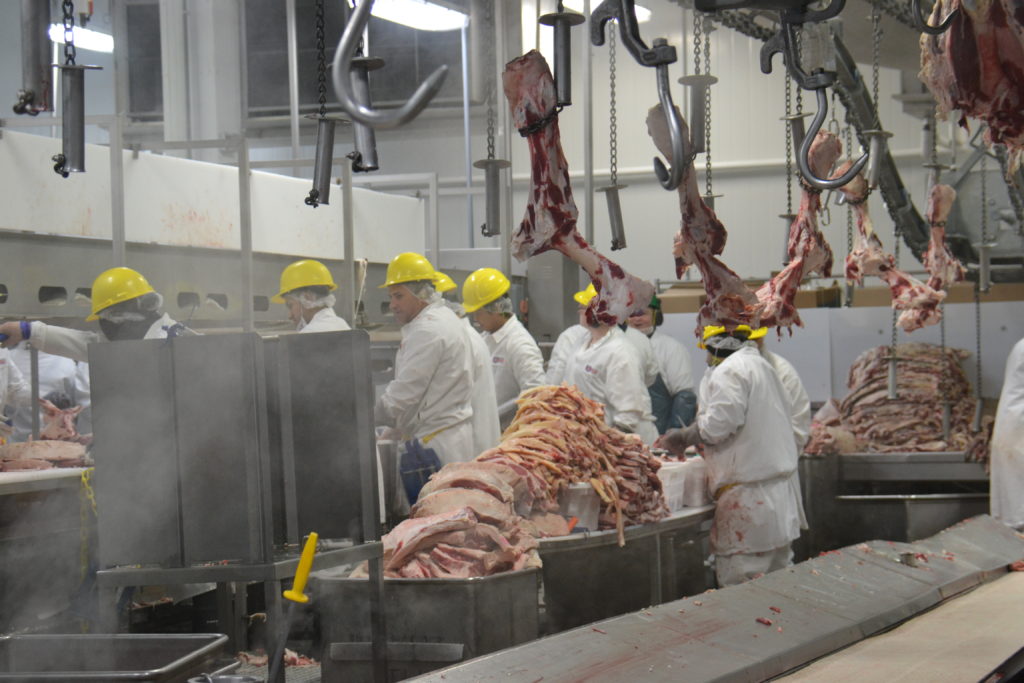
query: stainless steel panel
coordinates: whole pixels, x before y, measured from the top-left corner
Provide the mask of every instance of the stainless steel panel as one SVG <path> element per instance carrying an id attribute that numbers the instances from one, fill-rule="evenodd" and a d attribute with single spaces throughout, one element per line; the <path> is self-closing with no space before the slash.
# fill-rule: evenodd
<path id="1" fill-rule="evenodd" d="M 171 346 L 162 340 L 97 343 L 89 347 L 95 458 L 100 463 L 93 482 L 99 504 L 100 562 L 105 567 L 129 564 L 152 564 L 179 566 L 182 561 L 180 503 Z"/>
<path id="2" fill-rule="evenodd" d="M 531 304 L 529 314 L 529 330 L 538 343 L 556 341 L 559 334 L 577 321 L 577 306 L 571 295 L 579 289 L 580 269 L 560 253 L 553 250 L 534 256 L 528 261 L 527 286 L 527 295 Z"/>
<path id="3" fill-rule="evenodd" d="M 846 454 L 838 456 L 840 464 L 840 478 L 844 481 L 988 481 L 988 476 L 981 462 L 967 462 L 967 454 L 963 452 L 937 452 L 919 453 L 860 453 Z"/>

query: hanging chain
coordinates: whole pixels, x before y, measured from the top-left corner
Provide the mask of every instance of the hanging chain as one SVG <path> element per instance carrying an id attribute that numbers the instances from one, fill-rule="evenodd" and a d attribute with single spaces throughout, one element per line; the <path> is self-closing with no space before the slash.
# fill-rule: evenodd
<path id="1" fill-rule="evenodd" d="M 976 343 L 976 389 L 978 402 L 982 400 L 982 380 L 983 376 L 982 357 L 982 347 L 981 324 L 982 320 L 981 311 L 980 288 L 980 278 L 975 282 L 974 291 L 975 317 Z"/>
<path id="2" fill-rule="evenodd" d="M 940 171 L 937 148 L 938 132 L 937 128 L 938 122 L 936 112 L 936 108 L 933 107 L 930 113 L 929 120 L 929 124 L 931 128 L 929 156 L 929 163 L 935 174 L 936 181 L 938 180 Z"/>
<path id="3" fill-rule="evenodd" d="M 795 35 L 794 48 L 795 53 L 794 58 L 798 65 L 802 64 L 802 54 L 803 32 L 803 28 L 801 27 L 796 29 Z M 802 88 L 797 85 L 796 92 L 796 108 L 795 112 L 798 116 L 803 113 Z"/>
<path id="4" fill-rule="evenodd" d="M 705 91 L 705 168 L 706 196 L 712 197 L 712 165 L 711 142 L 711 89 L 709 86 Z M 710 66 L 710 19 L 705 16 L 703 20 L 707 22 L 704 27 L 704 66 L 706 75 L 710 76 L 711 71 Z"/>
<path id="5" fill-rule="evenodd" d="M 694 68 L 694 74 L 701 74 L 701 55 L 703 47 L 703 18 L 699 12 L 695 11 L 693 13 Z"/>
<path id="6" fill-rule="evenodd" d="M 786 158 L 785 162 L 786 172 L 786 215 L 792 215 L 792 191 L 793 169 L 793 139 L 792 128 L 793 122 L 790 117 L 792 116 L 792 79 L 787 69 L 785 77 L 785 140 Z"/>
<path id="7" fill-rule="evenodd" d="M 980 218 L 981 236 L 981 243 L 984 245 L 988 243 L 988 209 L 987 186 L 987 152 L 980 158 L 980 170 L 981 176 L 980 181 L 982 214 Z"/>
<path id="8" fill-rule="evenodd" d="M 609 36 L 609 76 L 610 98 L 609 143 L 610 165 L 610 183 L 613 187 L 617 185 L 617 120 L 616 97 L 616 31 L 613 29 L 608 32 Z"/>
<path id="9" fill-rule="evenodd" d="M 76 61 L 76 48 L 74 42 L 74 28 L 75 24 L 74 15 L 74 6 L 72 0 L 64 0 L 62 4 L 63 17 L 64 40 L 65 44 L 64 49 L 65 65 L 75 65 Z"/>
<path id="10" fill-rule="evenodd" d="M 496 93 L 496 76 L 492 58 L 488 70 L 487 93 L 487 159 L 495 159 L 496 113 L 495 105 Z M 500 0 L 491 0 L 486 3 L 486 16 L 487 30 L 493 34 L 494 18 L 493 11 L 495 2 Z"/>
<path id="11" fill-rule="evenodd" d="M 847 211 L 846 230 L 847 256 L 853 253 L 853 208 L 851 203 L 847 201 L 846 206 Z M 847 155 L 852 158 L 852 148 L 853 140 L 852 127 L 847 119 L 845 130 L 845 147 L 847 151 Z"/>
<path id="12" fill-rule="evenodd" d="M 872 98 L 876 120 L 872 125 L 877 129 L 881 129 L 881 124 L 879 112 L 879 88 L 880 66 L 880 47 L 882 35 L 881 22 L 881 10 L 878 0 L 874 0 L 872 4 L 872 12 L 871 14 L 872 26 Z"/>
<path id="13" fill-rule="evenodd" d="M 327 71 L 325 48 L 325 25 L 324 0 L 316 0 L 315 30 L 316 44 L 318 63 L 318 72 L 319 114 L 322 119 L 326 116 L 327 88 L 326 81 L 326 69 Z"/>

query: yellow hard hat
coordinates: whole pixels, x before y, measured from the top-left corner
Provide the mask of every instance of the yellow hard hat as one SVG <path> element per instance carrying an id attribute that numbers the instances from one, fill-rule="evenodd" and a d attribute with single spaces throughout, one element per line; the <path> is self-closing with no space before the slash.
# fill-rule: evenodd
<path id="1" fill-rule="evenodd" d="M 97 320 L 99 312 L 109 307 L 144 295 L 155 291 L 145 278 L 137 271 L 124 267 L 116 267 L 107 270 L 100 274 L 94 281 L 91 292 L 92 311 L 86 320 L 90 321 Z"/>
<path id="2" fill-rule="evenodd" d="M 586 289 L 576 292 L 573 297 L 576 302 L 582 306 L 587 306 L 594 297 L 597 296 L 597 292 L 592 282 Z"/>
<path id="3" fill-rule="evenodd" d="M 752 331 L 747 339 L 751 340 L 755 340 L 766 336 L 768 329 L 767 327 L 761 327 Z"/>
<path id="4" fill-rule="evenodd" d="M 729 332 L 725 326 L 710 325 L 704 327 L 702 341 L 697 345 L 702 349 L 706 348 L 705 342 L 710 338 L 716 336 Z M 749 339 L 752 334 L 752 330 L 750 326 L 744 324 L 740 324 L 733 329 L 731 333 L 746 333 Z"/>
<path id="5" fill-rule="evenodd" d="M 325 286 L 331 291 L 338 289 L 329 271 L 325 265 L 318 261 L 310 259 L 295 261 L 283 270 L 280 279 L 280 292 L 271 299 L 275 303 L 285 303 L 284 294 L 300 288 L 314 286 Z"/>
<path id="6" fill-rule="evenodd" d="M 510 288 L 510 280 L 500 271 L 493 268 L 482 268 L 475 271 L 467 278 L 462 287 L 463 305 L 466 312 L 471 313 L 496 300 L 507 292 Z"/>
<path id="7" fill-rule="evenodd" d="M 434 281 L 436 272 L 430 262 L 422 255 L 410 252 L 398 254 L 391 262 L 387 269 L 385 283 L 378 288 L 386 288 L 390 286 L 409 282 L 422 281 Z"/>
<path id="8" fill-rule="evenodd" d="M 437 271 L 435 274 L 434 284 L 435 288 L 438 293 L 444 293 L 457 288 L 457 284 L 453 281 L 451 277 L 441 271 Z"/>

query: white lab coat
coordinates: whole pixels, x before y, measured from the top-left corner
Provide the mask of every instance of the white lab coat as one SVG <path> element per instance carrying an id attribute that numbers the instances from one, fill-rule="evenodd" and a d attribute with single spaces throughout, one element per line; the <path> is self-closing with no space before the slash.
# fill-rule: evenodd
<path id="1" fill-rule="evenodd" d="M 319 310 L 307 324 L 303 319 L 297 328 L 297 332 L 304 333 L 330 332 L 337 331 L 346 331 L 351 329 L 347 322 L 336 314 L 330 307 Z"/>
<path id="2" fill-rule="evenodd" d="M 51 325 L 36 321 L 31 323 L 31 336 L 29 344 L 43 352 L 67 357 L 80 362 L 88 362 L 88 344 L 107 340 L 101 333 L 78 330 Z M 150 326 L 143 338 L 147 340 L 167 338 L 168 329 L 177 324 L 170 316 L 165 313 Z"/>
<path id="3" fill-rule="evenodd" d="M 624 331 L 624 337 L 630 344 L 637 354 L 639 365 L 642 371 L 642 376 L 645 386 L 650 387 L 656 380 L 659 374 L 659 366 L 650 340 L 646 335 L 628 324 Z"/>
<path id="4" fill-rule="evenodd" d="M 28 381 L 10 356 L 10 352 L 4 348 L 0 348 L 0 419 L 2 419 L 5 407 L 27 407 L 31 400 L 31 388 Z"/>
<path id="5" fill-rule="evenodd" d="M 784 389 L 790 405 L 790 411 L 794 435 L 799 454 L 810 437 L 812 416 L 809 396 L 795 368 L 788 360 L 768 350 L 764 350 L 760 353 L 766 359 L 776 372 Z"/>
<path id="6" fill-rule="evenodd" d="M 992 516 L 1015 528 L 1024 527 L 1024 338 L 1016 343 L 1008 357 L 990 448 L 991 482 L 990 512 Z"/>
<path id="7" fill-rule="evenodd" d="M 546 383 L 542 354 L 535 340 L 516 317 L 512 316 L 494 333 L 485 332 L 481 335 L 490 353 L 491 367 L 494 379 L 496 396 L 499 407 L 517 398 L 521 392 Z"/>
<path id="8" fill-rule="evenodd" d="M 646 444 L 651 445 L 658 437 L 657 430 L 653 421 L 649 393 L 643 382 L 637 358 L 621 329 L 614 327 L 596 343 L 590 346 L 588 337 L 566 361 L 565 382 L 576 386 L 585 396 L 604 405 L 606 424 L 638 434 Z"/>
<path id="9" fill-rule="evenodd" d="M 696 420 L 705 449 L 709 490 L 717 499 L 717 509 L 710 537 L 712 551 L 717 555 L 766 552 L 786 546 L 799 537 L 800 529 L 806 524 L 801 503 L 797 470 L 798 458 L 785 391 L 777 375 L 750 342 L 707 373 L 701 387 L 701 404 Z"/>
<path id="10" fill-rule="evenodd" d="M 474 457 L 498 444 L 501 432 L 495 388 L 494 378 L 491 369 L 490 355 L 486 343 L 467 318 L 462 318 L 463 326 L 469 342 L 472 355 L 473 373 L 472 398 L 471 402 L 473 413 L 471 420 L 473 433 Z"/>
<path id="11" fill-rule="evenodd" d="M 694 387 L 690 356 L 684 345 L 674 338 L 656 329 L 649 338 L 657 363 L 659 371 L 669 393 L 673 396 L 683 390 L 693 391 Z"/>
<path id="12" fill-rule="evenodd" d="M 396 357 L 395 376 L 376 401 L 375 414 L 377 424 L 394 426 L 401 440 L 419 438 L 429 448 L 436 450 L 442 464 L 468 461 L 475 457 L 471 421 L 472 414 L 473 362 L 470 342 L 463 323 L 439 300 L 427 306 L 411 321 L 402 327 L 402 341 Z"/>
<path id="13" fill-rule="evenodd" d="M 79 364 L 68 358 L 40 352 L 38 356 L 39 394 L 41 399 L 56 391 L 67 396 L 75 405 L 89 406 L 88 383 L 79 388 Z M 13 441 L 26 441 L 32 433 L 32 407 L 27 403 L 14 411 L 12 417 Z M 21 370 L 26 382 L 31 383 L 31 351 L 28 344 L 22 343 L 10 351 L 11 361 Z M 90 433 L 79 428 L 80 433 Z M 76 423 L 81 425 L 80 418 Z M 87 373 L 87 364 L 83 363 L 85 367 Z"/>
<path id="14" fill-rule="evenodd" d="M 565 370 L 566 362 L 589 337 L 589 329 L 577 323 L 563 331 L 559 336 L 549 358 L 546 373 L 547 384 L 557 385 L 567 380 Z"/>

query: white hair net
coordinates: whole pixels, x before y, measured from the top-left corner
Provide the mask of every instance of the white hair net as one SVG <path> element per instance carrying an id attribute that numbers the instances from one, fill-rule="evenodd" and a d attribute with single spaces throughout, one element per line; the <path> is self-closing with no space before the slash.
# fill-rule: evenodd
<path id="1" fill-rule="evenodd" d="M 333 308 L 336 303 L 336 299 L 335 295 L 329 293 L 323 296 L 319 296 L 309 289 L 297 289 L 283 295 L 285 299 L 293 299 L 299 302 L 303 309 Z"/>
<path id="2" fill-rule="evenodd" d="M 425 302 L 431 304 L 441 300 L 441 296 L 436 290 L 432 281 L 428 280 L 411 282 L 405 284 L 413 295 Z"/>
<path id="3" fill-rule="evenodd" d="M 489 313 L 511 315 L 513 312 L 513 304 L 511 300 L 506 294 L 483 306 L 482 310 Z"/>

